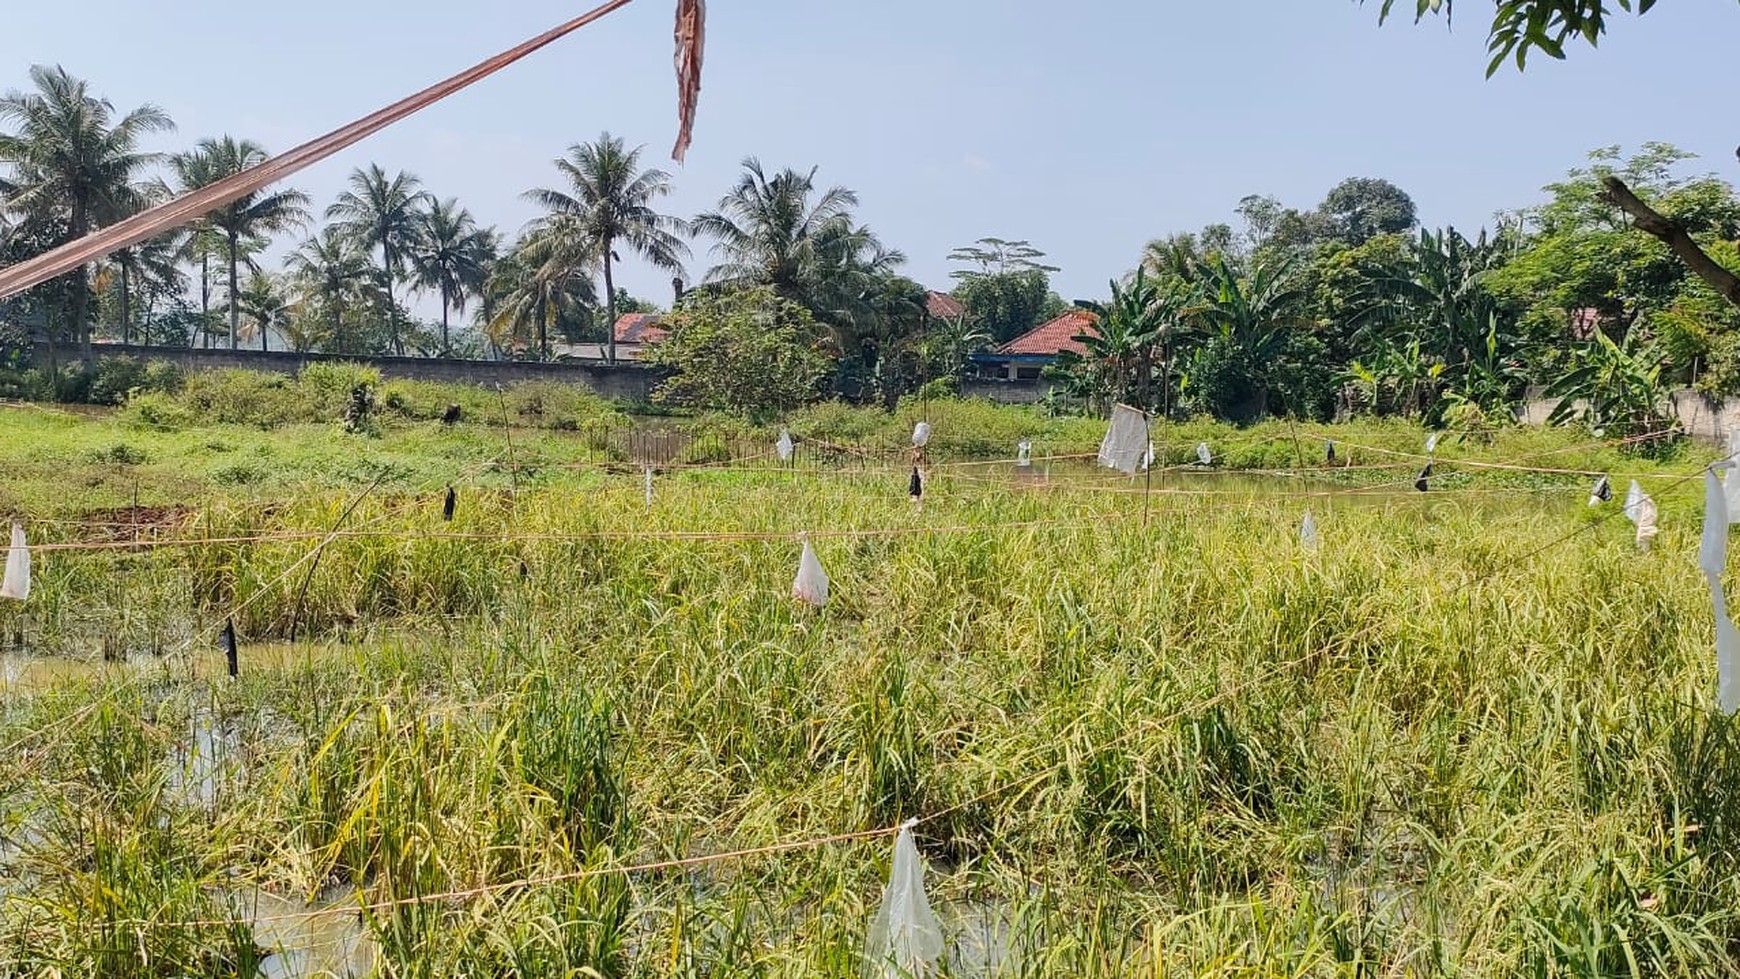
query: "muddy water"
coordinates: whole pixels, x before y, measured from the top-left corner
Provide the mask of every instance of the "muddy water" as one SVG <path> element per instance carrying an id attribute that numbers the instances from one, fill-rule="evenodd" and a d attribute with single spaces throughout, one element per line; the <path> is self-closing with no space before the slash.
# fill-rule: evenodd
<path id="1" fill-rule="evenodd" d="M 255 942 L 270 953 L 261 965 L 261 979 L 360 979 L 373 973 L 380 948 L 351 908 L 356 904 L 355 894 L 336 893 L 323 895 L 310 904 L 258 890 L 236 896 L 240 913 L 252 926 Z M 309 917 L 287 917 L 330 908 L 333 913 Z"/>

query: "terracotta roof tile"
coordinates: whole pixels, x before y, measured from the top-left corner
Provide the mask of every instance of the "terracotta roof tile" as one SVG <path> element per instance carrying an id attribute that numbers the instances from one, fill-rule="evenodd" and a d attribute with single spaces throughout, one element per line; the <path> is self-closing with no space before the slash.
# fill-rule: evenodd
<path id="1" fill-rule="evenodd" d="M 964 316 L 966 312 L 965 306 L 949 294 L 936 291 L 928 291 L 926 295 L 926 307 L 930 316 L 940 319 L 950 319 Z"/>
<path id="2" fill-rule="evenodd" d="M 998 353 L 1009 355 L 1056 355 L 1064 350 L 1085 355 L 1087 350 L 1084 344 L 1074 338 L 1081 334 L 1097 336 L 1096 320 L 1092 312 L 1076 309 L 1068 312 L 1012 340 L 998 348 Z"/>
<path id="3" fill-rule="evenodd" d="M 653 343 L 668 337 L 669 331 L 657 325 L 660 319 L 660 314 L 638 313 L 628 313 L 620 315 L 614 326 L 616 343 Z"/>

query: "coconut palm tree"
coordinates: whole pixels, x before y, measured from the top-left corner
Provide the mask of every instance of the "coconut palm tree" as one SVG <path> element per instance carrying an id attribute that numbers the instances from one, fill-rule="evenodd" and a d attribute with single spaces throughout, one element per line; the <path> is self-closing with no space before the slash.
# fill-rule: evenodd
<path id="1" fill-rule="evenodd" d="M 230 349 L 237 349 L 241 311 L 237 301 L 240 293 L 239 268 L 245 261 L 244 242 L 256 239 L 264 240 L 272 234 L 300 227 L 308 221 L 308 196 L 294 188 L 272 192 L 257 190 L 211 212 L 206 219 L 223 242 L 227 263 Z M 207 170 L 202 176 L 212 179 L 223 179 L 258 165 L 268 159 L 268 152 L 258 144 L 226 135 L 219 138 L 202 140 L 194 152 Z"/>
<path id="2" fill-rule="evenodd" d="M 351 189 L 341 194 L 326 211 L 326 217 L 337 221 L 338 229 L 366 247 L 379 247 L 381 254 L 381 277 L 386 294 L 390 328 L 396 352 L 403 354 L 403 343 L 399 335 L 393 291 L 397 275 L 414 246 L 422 225 L 420 213 L 432 197 L 420 189 L 420 178 L 402 171 L 391 177 L 376 163 L 365 169 L 356 169 L 349 178 Z"/>
<path id="3" fill-rule="evenodd" d="M 148 297 L 179 295 L 186 289 L 187 281 L 179 266 L 179 244 L 172 236 L 160 236 L 112 252 L 107 260 L 118 272 L 120 295 L 119 311 L 122 343 L 132 342 L 132 313 L 134 296 L 143 293 Z"/>
<path id="4" fill-rule="evenodd" d="M 262 271 L 255 270 L 241 290 L 233 298 L 233 306 L 240 309 L 260 338 L 262 352 L 270 349 L 268 339 L 272 332 L 282 333 L 289 324 L 292 308 L 281 284 L 275 277 Z"/>
<path id="5" fill-rule="evenodd" d="M 288 257 L 286 265 L 301 302 L 316 306 L 328 315 L 333 337 L 338 337 L 344 329 L 344 317 L 347 307 L 363 301 L 361 291 L 368 283 L 372 271 L 367 257 L 357 245 L 353 237 L 334 227 L 327 227 L 317 236 L 308 240 Z"/>
<path id="6" fill-rule="evenodd" d="M 851 211 L 858 201 L 853 191 L 837 186 L 816 194 L 815 168 L 805 174 L 786 168 L 770 178 L 753 156 L 742 163 L 744 172 L 736 186 L 720 200 L 716 210 L 699 215 L 690 223 L 694 233 L 714 238 L 712 253 L 721 260 L 706 275 L 707 282 L 741 285 L 768 285 L 787 298 L 807 305 L 828 261 L 827 252 L 849 237 Z"/>
<path id="7" fill-rule="evenodd" d="M 224 250 L 222 238 L 212 226 L 208 215 L 190 224 L 181 230 L 182 257 L 199 268 L 202 346 L 209 348 L 211 337 L 211 264 L 214 257 L 221 257 Z M 184 195 L 218 180 L 211 155 L 197 148 L 171 156 L 169 163 L 177 196 Z"/>
<path id="8" fill-rule="evenodd" d="M 421 215 L 421 228 L 409 259 L 418 287 L 439 291 L 442 309 L 441 351 L 443 356 L 450 356 L 449 312 L 464 313 L 468 297 L 481 293 L 499 248 L 498 234 L 491 228 L 479 228 L 469 211 L 459 206 L 455 199 L 432 202 L 428 211 Z"/>
<path id="9" fill-rule="evenodd" d="M 170 118 L 157 107 L 145 105 L 119 116 L 111 102 L 91 95 L 85 82 L 74 78 L 59 67 L 33 66 L 29 72 L 35 92 L 12 91 L 0 99 L 0 123 L 14 127 L 0 133 L 0 164 L 6 171 L 5 209 L 26 222 L 45 222 L 65 229 L 63 240 L 73 240 L 140 210 L 143 198 L 142 183 L 148 170 L 159 161 L 160 155 L 139 149 L 143 137 L 174 128 Z M 86 364 L 91 364 L 88 267 L 73 272 L 70 321 Z"/>
<path id="10" fill-rule="evenodd" d="M 554 162 L 568 184 L 568 191 L 538 188 L 525 195 L 552 214 L 574 219 L 564 225 L 578 245 L 597 254 L 602 266 L 607 314 L 607 361 L 615 362 L 616 293 L 613 276 L 613 262 L 620 260 L 614 249 L 620 243 L 657 268 L 679 274 L 683 273 L 682 258 L 690 251 L 677 235 L 686 230 L 683 220 L 656 212 L 652 204 L 671 192 L 670 174 L 658 169 L 639 169 L 642 147 L 626 149 L 622 140 L 605 132 L 593 143 L 574 144 L 566 157 Z"/>
<path id="11" fill-rule="evenodd" d="M 548 334 L 562 324 L 588 321 L 596 308 L 595 286 L 591 275 L 594 259 L 587 251 L 577 249 L 578 236 L 563 226 L 569 218 L 558 215 L 536 225 L 505 260 L 497 264 L 487 288 L 485 304 L 490 314 L 483 329 L 499 349 L 509 347 L 516 341 L 529 344 L 535 337 L 540 359 L 549 359 Z"/>

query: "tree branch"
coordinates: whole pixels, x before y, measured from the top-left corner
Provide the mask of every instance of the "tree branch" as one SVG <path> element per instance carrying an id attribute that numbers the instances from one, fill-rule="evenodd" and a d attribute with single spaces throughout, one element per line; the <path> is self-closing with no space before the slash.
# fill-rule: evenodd
<path id="1" fill-rule="evenodd" d="M 1623 181 L 1613 175 L 1603 179 L 1604 198 L 1631 216 L 1636 228 L 1660 240 L 1695 273 L 1734 306 L 1740 307 L 1740 277 L 1711 258 L 1679 223 L 1659 213 L 1635 195 Z"/>

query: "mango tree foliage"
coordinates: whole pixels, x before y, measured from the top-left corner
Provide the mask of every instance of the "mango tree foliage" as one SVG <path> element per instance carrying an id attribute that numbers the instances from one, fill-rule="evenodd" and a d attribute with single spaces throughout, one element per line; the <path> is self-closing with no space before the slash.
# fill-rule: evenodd
<path id="1" fill-rule="evenodd" d="M 1529 52 L 1538 51 L 1557 59 L 1564 59 L 1566 42 L 1583 41 L 1595 48 L 1606 31 L 1609 19 L 1617 12 L 1643 14 L 1655 7 L 1656 0 L 1497 0 L 1488 30 L 1490 59 L 1486 73 L 1491 77 L 1508 59 L 1513 59 L 1519 70 L 1524 69 Z M 1455 12 L 1454 0 L 1414 0 L 1416 21 L 1430 14 L 1441 14 L 1450 20 Z M 1388 20 L 1398 6 L 1397 0 L 1382 0 L 1380 18 Z"/>
<path id="2" fill-rule="evenodd" d="M 1617 177 L 1660 213 L 1679 224 L 1707 249 L 1740 233 L 1740 202 L 1730 185 L 1710 175 L 1684 177 L 1676 171 L 1694 155 L 1662 143 L 1650 143 L 1628 158 L 1615 146 L 1592 151 L 1589 166 L 1571 170 L 1565 180 L 1546 186 L 1550 201 L 1519 214 L 1530 244 L 1493 277 L 1494 289 L 1527 304 L 1529 317 L 1538 323 L 1576 325 L 1593 318 L 1614 335 L 1621 335 L 1640 315 L 1670 307 L 1685 293 L 1694 277 L 1664 242 L 1632 231 L 1627 215 L 1611 201 L 1605 190 L 1607 178 Z M 1706 285 L 1693 294 L 1715 295 Z"/>
<path id="3" fill-rule="evenodd" d="M 779 296 L 770 286 L 745 289 L 707 288 L 688 294 L 666 322 L 672 335 L 649 348 L 645 360 L 672 373 L 655 396 L 663 402 L 756 415 L 788 411 L 817 399 L 833 366 L 825 349 L 827 333 L 804 306 Z"/>

